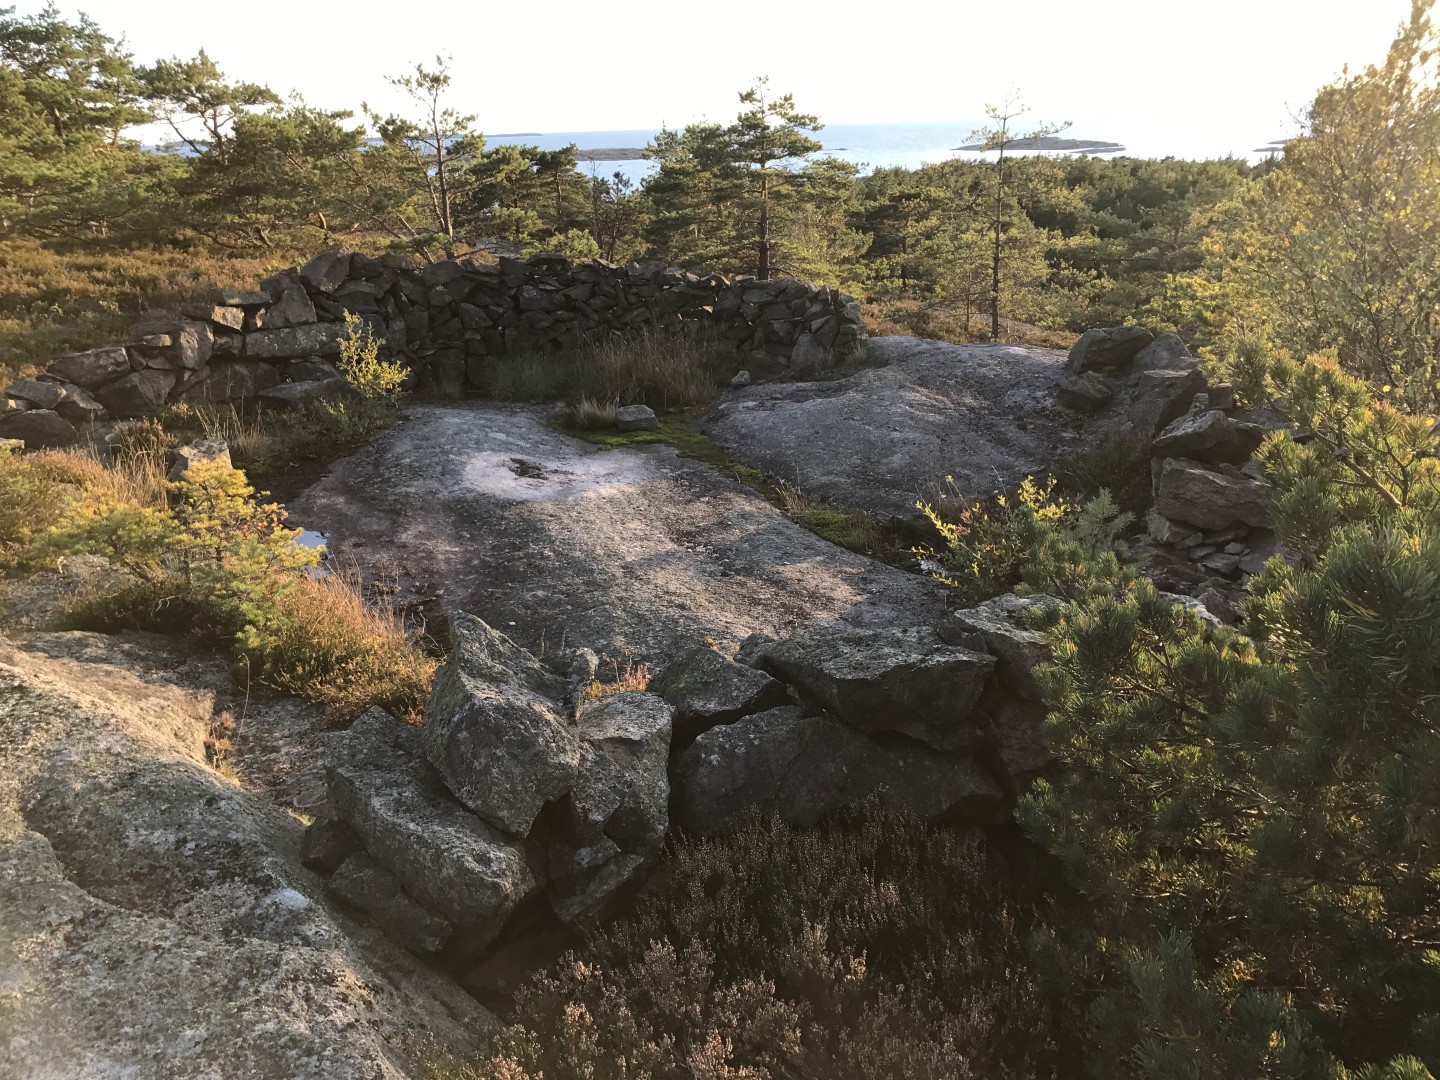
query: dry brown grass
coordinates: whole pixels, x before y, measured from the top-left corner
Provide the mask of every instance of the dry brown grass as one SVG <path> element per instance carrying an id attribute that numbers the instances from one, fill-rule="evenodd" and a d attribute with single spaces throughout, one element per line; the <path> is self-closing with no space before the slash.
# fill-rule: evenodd
<path id="1" fill-rule="evenodd" d="M 916 300 L 893 300 L 869 304 L 864 312 L 872 333 L 878 336 L 910 336 L 962 344 L 990 341 L 989 315 L 978 312 L 965 313 L 947 305 Z M 1070 349 L 1077 335 L 1069 330 L 1045 328 L 1013 319 L 1002 318 L 1000 342 L 1048 348 Z"/>
<path id="2" fill-rule="evenodd" d="M 627 657 L 622 669 L 619 661 L 611 659 L 613 678 L 609 681 L 602 681 L 598 678 L 592 680 L 582 688 L 580 695 L 580 704 L 584 704 L 611 695 L 626 692 L 646 690 L 653 676 L 652 668 Z"/>
<path id="3" fill-rule="evenodd" d="M 382 598 L 366 598 L 357 573 L 348 571 L 303 578 L 279 597 L 274 619 L 237 657 L 237 673 L 271 689 L 321 704 L 330 722 L 343 726 L 375 704 L 410 722 L 420 723 L 437 663 L 420 649 L 392 605 Z"/>

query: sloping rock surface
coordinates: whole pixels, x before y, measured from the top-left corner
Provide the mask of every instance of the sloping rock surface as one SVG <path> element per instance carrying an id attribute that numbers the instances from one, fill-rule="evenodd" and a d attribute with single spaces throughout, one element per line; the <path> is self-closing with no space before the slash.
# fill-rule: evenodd
<path id="1" fill-rule="evenodd" d="M 876 366 L 835 381 L 759 384 L 729 392 L 702 425 L 705 432 L 739 460 L 796 486 L 801 492 L 839 505 L 888 514 L 912 515 L 915 502 L 951 477 L 964 498 L 986 494 L 1048 469 L 1065 453 L 1100 442 L 1112 428 L 1103 420 L 1085 421 L 1054 404 L 1055 392 L 1069 377 L 1063 351 L 1015 345 L 960 345 L 903 337 L 880 337 L 871 341 L 868 363 Z"/>

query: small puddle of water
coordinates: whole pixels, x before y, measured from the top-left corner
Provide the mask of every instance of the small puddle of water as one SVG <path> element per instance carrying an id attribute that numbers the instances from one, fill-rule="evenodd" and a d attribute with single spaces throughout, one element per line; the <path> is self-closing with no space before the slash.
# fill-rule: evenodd
<path id="1" fill-rule="evenodd" d="M 330 571 L 324 566 L 324 561 L 328 556 L 328 542 L 325 534 L 312 530 L 301 530 L 300 534 L 295 538 L 294 543 L 299 547 L 320 551 L 321 562 L 307 569 L 307 574 L 313 578 L 320 579 L 329 576 Z"/>

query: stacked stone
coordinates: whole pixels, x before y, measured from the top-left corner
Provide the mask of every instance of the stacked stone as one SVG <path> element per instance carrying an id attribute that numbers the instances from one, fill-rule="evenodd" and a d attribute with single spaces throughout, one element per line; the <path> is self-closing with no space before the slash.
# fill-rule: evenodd
<path id="1" fill-rule="evenodd" d="M 1178 336 L 1170 334 L 1157 338 L 1144 328 L 1131 326 L 1087 331 L 1070 352 L 1071 379 L 1059 390 L 1059 404 L 1088 413 L 1112 407 L 1123 410 L 1133 434 L 1151 444 L 1154 506 L 1146 521 L 1150 540 L 1194 567 L 1190 573 L 1171 565 L 1168 576 L 1178 585 L 1219 586 L 1204 597 L 1217 609 L 1232 614 L 1238 594 L 1229 588 L 1242 586 L 1278 549 L 1268 525 L 1268 490 L 1252 457 L 1268 433 L 1285 425 L 1279 417 L 1263 410 L 1238 409 L 1229 384 L 1209 384 L 1198 363 Z"/>
<path id="2" fill-rule="evenodd" d="M 447 397 L 485 389 L 490 358 L 539 350 L 576 347 L 591 338 L 648 327 L 706 326 L 744 358 L 764 360 L 798 374 L 862 358 L 867 335 L 859 303 L 835 290 L 794 281 L 704 276 L 656 264 L 617 266 L 599 260 L 577 263 L 552 253 L 488 264 L 469 259 L 416 266 L 410 258 L 329 251 L 297 269 L 275 274 L 255 290 L 219 289 L 182 309 L 182 318 L 136 323 L 126 344 L 65 356 L 37 380 L 19 379 L 5 391 L 0 438 L 20 439 L 32 447 L 67 445 L 78 438 L 77 424 L 153 414 L 168 403 L 216 403 L 259 398 L 280 406 L 355 395 L 335 367 L 347 311 L 361 317 L 390 356 L 407 361 L 425 391 Z"/>

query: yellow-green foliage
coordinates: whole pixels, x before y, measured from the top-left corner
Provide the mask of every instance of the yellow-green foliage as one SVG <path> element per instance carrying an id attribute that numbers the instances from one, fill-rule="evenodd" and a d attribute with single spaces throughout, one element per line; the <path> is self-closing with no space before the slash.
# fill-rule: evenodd
<path id="1" fill-rule="evenodd" d="M 923 501 L 916 504 L 939 534 L 943 546 L 915 548 L 915 553 L 932 575 L 958 590 L 971 603 L 1014 590 L 1051 593 L 1075 599 L 1094 591 L 1110 591 L 1128 576 L 1119 561 L 1120 536 L 1133 517 L 1120 512 L 1106 490 L 1082 504 L 1057 496 L 1055 479 L 1039 483 L 1029 476 L 1013 492 L 965 505 L 952 518 L 945 509 Z"/>
<path id="2" fill-rule="evenodd" d="M 283 508 L 259 500 L 243 473 L 218 462 L 193 463 L 183 480 L 161 489 L 148 467 L 108 468 L 81 453 L 58 453 L 0 458 L 0 548 L 10 565 L 65 554 L 102 553 L 129 572 L 129 582 L 110 591 L 81 597 L 72 614 L 82 626 L 100 629 L 123 627 L 182 634 L 234 649 L 236 676 L 245 683 L 294 694 L 323 705 L 334 720 L 343 723 L 375 703 L 413 718 L 423 706 L 434 665 L 415 645 L 390 609 L 365 601 L 350 578 L 313 578 L 319 552 L 294 543 L 299 531 L 287 527 Z"/>
<path id="3" fill-rule="evenodd" d="M 340 356 L 337 366 L 346 379 L 359 390 L 365 398 L 391 403 L 399 398 L 408 371 L 401 363 L 380 359 L 379 343 L 369 325 L 353 312 L 345 311 L 346 334 L 339 340 Z"/>

